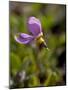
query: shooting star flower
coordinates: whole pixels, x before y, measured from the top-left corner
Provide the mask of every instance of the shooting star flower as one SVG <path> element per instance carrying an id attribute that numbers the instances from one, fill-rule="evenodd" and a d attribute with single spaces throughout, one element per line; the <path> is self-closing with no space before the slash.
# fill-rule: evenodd
<path id="1" fill-rule="evenodd" d="M 43 38 L 43 34 L 41 24 L 41 22 L 39 21 L 40 20 L 34 17 L 30 17 L 28 20 L 28 27 L 29 31 L 32 35 L 27 34 L 23 33 L 19 33 L 16 35 L 15 36 L 15 40 L 19 43 L 24 44 L 28 44 L 32 42 L 34 40 L 39 44 L 41 44 L 39 45 L 43 44 L 43 46 L 47 47 L 47 46 Z"/>

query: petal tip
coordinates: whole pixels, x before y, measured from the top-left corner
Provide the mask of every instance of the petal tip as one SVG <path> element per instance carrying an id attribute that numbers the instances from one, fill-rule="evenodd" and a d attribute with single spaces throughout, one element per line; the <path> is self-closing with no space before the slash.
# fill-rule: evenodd
<path id="1" fill-rule="evenodd" d="M 21 44 L 23 43 L 18 40 L 18 36 L 16 35 L 15 34 L 14 38 L 16 41 L 17 42 Z"/>

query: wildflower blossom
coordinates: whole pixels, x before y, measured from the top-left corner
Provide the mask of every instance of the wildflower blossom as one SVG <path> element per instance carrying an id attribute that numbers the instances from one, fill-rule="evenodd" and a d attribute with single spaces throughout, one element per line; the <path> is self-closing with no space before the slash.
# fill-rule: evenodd
<path id="1" fill-rule="evenodd" d="M 19 43 L 24 44 L 28 44 L 32 42 L 34 40 L 38 41 L 37 42 L 37 43 L 42 44 L 42 41 L 45 45 L 46 47 L 46 43 L 44 43 L 44 39 L 42 38 L 43 34 L 41 26 L 41 22 L 39 21 L 40 20 L 34 17 L 30 17 L 28 20 L 28 25 L 29 33 L 30 31 L 32 35 L 27 34 L 23 33 L 19 33 L 16 35 L 15 36 L 15 40 Z"/>

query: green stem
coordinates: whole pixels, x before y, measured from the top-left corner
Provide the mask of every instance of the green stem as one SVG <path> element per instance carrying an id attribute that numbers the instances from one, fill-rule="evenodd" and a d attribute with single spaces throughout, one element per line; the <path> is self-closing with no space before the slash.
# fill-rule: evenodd
<path id="1" fill-rule="evenodd" d="M 45 83 L 45 86 L 48 86 L 52 77 L 52 73 L 51 72 L 48 76 L 48 77 Z"/>

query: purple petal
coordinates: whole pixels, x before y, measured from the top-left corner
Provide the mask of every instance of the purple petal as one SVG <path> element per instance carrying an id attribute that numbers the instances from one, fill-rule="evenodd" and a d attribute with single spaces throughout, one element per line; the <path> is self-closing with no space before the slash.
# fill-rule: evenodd
<path id="1" fill-rule="evenodd" d="M 28 26 L 29 30 L 34 36 L 38 36 L 42 31 L 41 27 L 41 23 L 38 19 L 34 17 L 30 17 L 28 21 Z"/>
<path id="2" fill-rule="evenodd" d="M 27 44 L 31 42 L 34 38 L 33 36 L 23 33 L 19 33 L 18 35 L 15 35 L 15 40 L 19 43 L 23 44 Z"/>

